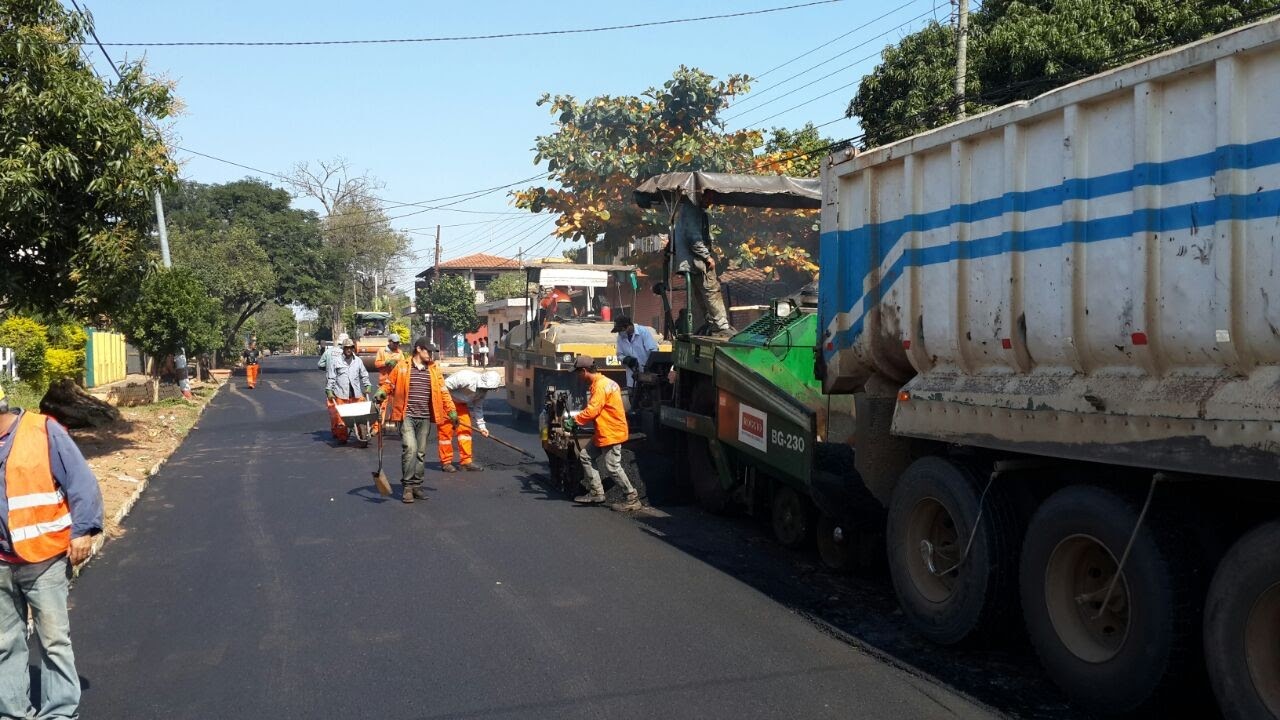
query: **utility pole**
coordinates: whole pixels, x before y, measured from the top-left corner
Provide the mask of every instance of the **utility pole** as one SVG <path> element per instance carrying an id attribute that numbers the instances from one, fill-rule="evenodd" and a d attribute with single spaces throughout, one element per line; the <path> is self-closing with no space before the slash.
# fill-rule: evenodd
<path id="1" fill-rule="evenodd" d="M 966 90 L 968 21 L 969 5 L 968 0 L 956 0 L 958 9 L 956 23 L 956 67 L 955 94 L 957 105 L 957 119 L 964 119 L 966 115 L 965 98 Z"/>
<path id="2" fill-rule="evenodd" d="M 432 280 L 433 285 L 438 280 L 441 250 L 440 236 L 441 230 L 441 226 L 437 224 L 435 243 L 435 253 Z M 431 342 L 435 343 L 435 308 L 432 306 L 429 335 Z"/>
<path id="3" fill-rule="evenodd" d="M 594 265 L 594 242 L 587 239 L 586 246 L 586 264 L 590 265 Z M 593 288 L 589 284 L 586 288 L 586 314 L 591 314 L 593 310 Z"/>

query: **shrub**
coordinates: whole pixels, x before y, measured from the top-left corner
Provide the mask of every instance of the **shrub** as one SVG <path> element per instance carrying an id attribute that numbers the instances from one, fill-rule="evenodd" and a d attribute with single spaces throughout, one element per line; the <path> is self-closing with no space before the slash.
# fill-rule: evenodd
<path id="1" fill-rule="evenodd" d="M 50 383 L 63 379 L 70 379 L 78 383 L 83 379 L 85 367 L 85 350 L 74 350 L 56 347 L 47 349 L 45 353 L 45 375 Z"/>
<path id="2" fill-rule="evenodd" d="M 46 336 L 47 330 L 45 326 L 29 318 L 18 316 L 11 316 L 0 323 L 0 346 L 15 349 L 18 375 L 24 380 L 37 385 L 43 382 L 45 367 Z"/>
<path id="3" fill-rule="evenodd" d="M 52 348 L 84 352 L 87 344 L 88 337 L 84 327 L 76 323 L 60 323 L 49 327 L 48 332 L 49 343 Z"/>
<path id="4" fill-rule="evenodd" d="M 409 326 L 402 322 L 396 322 L 389 323 L 388 332 L 399 335 L 403 344 L 411 344 L 413 340 Z"/>

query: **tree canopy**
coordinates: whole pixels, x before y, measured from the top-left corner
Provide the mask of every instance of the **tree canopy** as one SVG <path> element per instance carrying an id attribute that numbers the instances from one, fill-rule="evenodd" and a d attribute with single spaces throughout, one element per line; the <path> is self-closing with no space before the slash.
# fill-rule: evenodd
<path id="1" fill-rule="evenodd" d="M 485 288 L 485 300 L 491 300 L 526 297 L 528 284 L 525 272 L 507 272 L 499 275 Z"/>
<path id="2" fill-rule="evenodd" d="M 147 272 L 155 225 L 152 192 L 172 182 L 177 169 L 155 124 L 170 115 L 176 102 L 168 85 L 149 78 L 138 63 L 124 65 L 121 80 L 101 81 L 79 51 L 88 31 L 88 20 L 54 0 L 23 0 L 7 3 L 0 20 L 0 154 L 0 262 L 6 269 L 0 276 L 0 309 L 17 309 L 53 313 L 69 309 L 82 318 L 113 310 L 131 298 L 138 279 Z"/>
<path id="3" fill-rule="evenodd" d="M 205 285 L 193 270 L 179 267 L 167 270 L 161 269 L 147 276 L 136 290 L 136 301 L 117 314 L 116 320 L 129 338 L 148 354 L 162 356 L 172 354 L 183 348 L 190 352 L 200 353 L 215 350 L 222 344 L 222 320 L 218 302 L 209 296 Z"/>
<path id="4" fill-rule="evenodd" d="M 417 305 L 418 312 L 432 315 L 436 324 L 445 327 L 448 332 L 456 334 L 472 332 L 480 325 L 476 311 L 475 292 L 466 278 L 459 275 L 442 275 L 418 290 Z"/>
<path id="5" fill-rule="evenodd" d="M 1263 8 L 1256 0 L 989 0 L 970 15 L 969 70 L 966 80 L 966 109 L 972 112 L 1037 95 L 1067 83 L 1178 44 L 1188 42 L 1254 19 Z M 932 23 L 883 50 L 882 62 L 864 78 L 846 113 L 859 118 L 865 133 L 863 144 L 868 147 L 885 144 L 954 121 L 958 107 L 954 100 L 955 36 L 951 26 Z"/>

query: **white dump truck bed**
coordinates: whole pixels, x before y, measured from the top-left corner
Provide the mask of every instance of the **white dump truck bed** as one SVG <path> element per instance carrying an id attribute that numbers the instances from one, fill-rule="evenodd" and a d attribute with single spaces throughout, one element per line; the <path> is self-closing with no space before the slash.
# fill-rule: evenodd
<path id="1" fill-rule="evenodd" d="M 899 435 L 1092 460 L 1280 480 L 1280 93 L 1280 21 L 1272 20 L 1215 37 L 988 113 L 861 154 L 834 154 L 823 169 L 820 310 L 826 391 L 900 393 L 891 430 Z"/>

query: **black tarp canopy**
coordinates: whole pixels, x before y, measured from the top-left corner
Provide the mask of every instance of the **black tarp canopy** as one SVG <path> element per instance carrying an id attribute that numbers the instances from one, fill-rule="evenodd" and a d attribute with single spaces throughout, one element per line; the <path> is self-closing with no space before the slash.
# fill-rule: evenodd
<path id="1" fill-rule="evenodd" d="M 821 190 L 819 178 L 807 179 L 776 175 L 756 175 L 706 172 L 678 172 L 659 175 L 648 179 L 632 192 L 639 207 L 648 208 L 656 201 L 669 200 L 682 196 L 698 207 L 717 205 L 771 208 L 819 209 L 821 204 Z"/>

